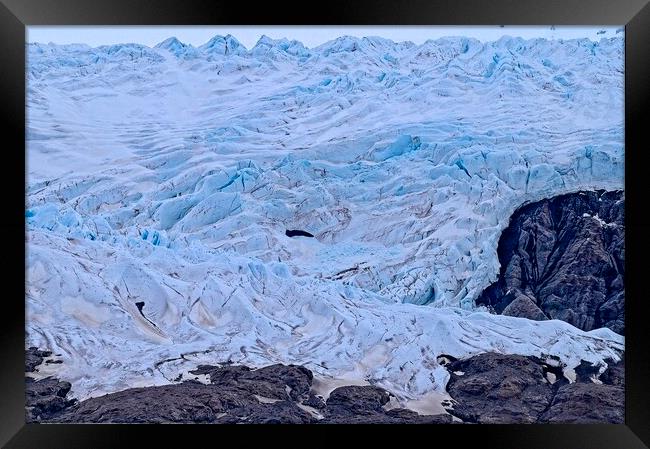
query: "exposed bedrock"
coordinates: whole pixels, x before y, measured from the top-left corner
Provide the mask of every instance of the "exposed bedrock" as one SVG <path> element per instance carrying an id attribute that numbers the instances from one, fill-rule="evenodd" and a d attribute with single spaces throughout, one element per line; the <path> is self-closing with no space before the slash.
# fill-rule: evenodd
<path id="1" fill-rule="evenodd" d="M 35 347 L 31 347 L 26 350 L 25 357 L 25 372 L 35 372 L 38 366 L 43 363 L 44 359 L 51 356 L 53 352 L 49 351 L 40 350 Z"/>
<path id="2" fill-rule="evenodd" d="M 542 358 L 490 353 L 484 353 L 462 360 L 445 355 L 445 364 L 451 375 L 446 389 L 452 398 L 449 414 L 421 415 L 411 410 L 391 407 L 392 393 L 376 386 L 344 386 L 334 389 L 325 400 L 312 389 L 313 374 L 302 366 L 278 364 L 255 369 L 239 365 L 210 366 L 203 365 L 190 372 L 196 379 L 168 385 L 133 388 L 78 402 L 68 396 L 71 384 L 51 377 L 39 380 L 26 379 L 28 422 L 89 423 L 423 423 L 452 423 L 453 416 L 466 423 L 622 423 L 624 418 L 624 362 L 607 361 L 607 368 L 583 362 L 572 371 L 555 358 Z"/>
<path id="3" fill-rule="evenodd" d="M 71 384 L 51 377 L 38 380 L 28 377 L 26 379 L 26 394 L 25 398 L 26 412 L 26 422 L 42 421 L 46 421 L 67 408 L 77 403 L 76 399 L 68 399 L 67 395 L 71 388 Z M 34 373 L 38 371 L 38 366 L 44 362 L 48 362 L 47 358 L 53 354 L 49 351 L 43 351 L 33 347 L 26 350 L 25 363 L 25 373 Z"/>
<path id="4" fill-rule="evenodd" d="M 376 386 L 343 386 L 332 391 L 326 401 L 312 392 L 312 372 L 302 366 L 277 364 L 254 370 L 245 366 L 200 366 L 190 373 L 198 377 L 203 375 L 206 383 L 192 380 L 174 384 L 129 389 L 78 402 L 66 399 L 71 384 L 50 378 L 39 381 L 27 380 L 28 397 L 39 396 L 41 390 L 48 389 L 46 397 L 50 408 L 47 413 L 28 413 L 28 422 L 91 423 L 448 423 L 452 421 L 451 415 L 420 415 L 410 410 L 387 407 L 392 394 Z"/>
<path id="5" fill-rule="evenodd" d="M 575 370 L 575 381 L 570 380 L 563 375 L 564 368 L 559 361 L 553 359 L 543 360 L 539 358 L 491 353 L 484 353 L 467 359 L 450 362 L 447 366 L 451 376 L 446 389 L 454 401 L 453 407 L 447 410 L 465 422 L 482 423 L 624 423 L 624 362 L 612 363 L 599 375 L 600 368 L 584 362 Z"/>
<path id="6" fill-rule="evenodd" d="M 477 304 L 491 306 L 498 313 L 537 320 L 560 319 L 586 331 L 606 327 L 622 335 L 625 331 L 624 318 L 624 260 L 625 256 L 624 237 L 624 192 L 599 190 L 567 194 L 525 205 L 514 213 L 499 240 L 498 253 L 501 268 L 498 281 L 487 288 L 477 300 Z"/>
<path id="7" fill-rule="evenodd" d="M 396 408 L 388 410 L 384 408 L 389 404 L 391 394 L 381 388 L 374 386 L 344 386 L 336 389 L 329 395 L 324 412 L 325 418 L 323 423 L 388 423 L 435 424 L 452 423 L 452 416 L 445 414 L 437 415 L 420 415 L 414 411 L 402 408 Z"/>

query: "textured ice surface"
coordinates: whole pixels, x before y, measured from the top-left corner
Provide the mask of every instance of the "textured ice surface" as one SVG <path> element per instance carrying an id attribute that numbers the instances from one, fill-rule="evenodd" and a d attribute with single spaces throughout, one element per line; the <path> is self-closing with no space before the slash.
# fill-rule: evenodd
<path id="1" fill-rule="evenodd" d="M 154 48 L 133 44 L 98 47 L 30 44 L 27 49 L 27 220 L 28 228 L 27 303 L 29 343 L 62 352 L 61 377 L 73 383 L 73 394 L 83 397 L 133 386 L 167 382 L 196 363 L 231 360 L 252 365 L 279 362 L 304 364 L 322 376 L 374 381 L 408 400 L 445 387 L 446 371 L 435 362 L 440 353 L 462 356 L 489 350 L 521 354 L 555 354 L 568 364 L 614 357 L 623 346 L 623 338 L 606 330 L 583 332 L 559 321 L 536 322 L 475 311 L 474 300 L 498 275 L 497 241 L 511 214 L 522 203 L 584 188 L 623 189 L 623 39 L 553 41 L 505 38 L 489 43 L 452 37 L 417 45 L 376 38 L 341 38 L 309 50 L 297 41 L 262 39 L 249 51 L 232 36 L 217 36 L 198 49 L 170 38 Z M 286 229 L 305 230 L 316 237 L 286 237 Z"/>

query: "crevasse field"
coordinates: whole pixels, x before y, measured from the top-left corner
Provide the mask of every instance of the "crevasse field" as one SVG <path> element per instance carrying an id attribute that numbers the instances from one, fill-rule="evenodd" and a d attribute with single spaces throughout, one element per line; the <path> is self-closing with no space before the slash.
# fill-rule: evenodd
<path id="1" fill-rule="evenodd" d="M 444 38 L 418 45 L 373 38 L 342 37 L 310 50 L 297 41 L 262 39 L 249 51 L 231 36 L 217 36 L 197 49 L 171 38 L 152 48 L 135 44 L 103 46 L 28 44 L 27 105 L 26 269 L 27 345 L 51 348 L 63 362 L 42 369 L 72 383 L 72 396 L 82 399 L 132 387 L 170 383 L 201 363 L 231 362 L 257 366 L 279 362 L 306 365 L 324 386 L 372 383 L 388 389 L 416 410 L 425 398 L 444 398 L 448 373 L 435 359 L 443 353 L 461 357 L 488 351 L 527 355 L 556 355 L 571 368 L 583 360 L 619 359 L 625 338 L 606 329 L 584 332 L 562 321 L 535 321 L 491 314 L 473 304 L 475 299 L 498 276 L 497 242 L 513 211 L 526 202 L 587 188 L 622 189 L 624 180 L 623 99 L 624 38 L 565 40 L 504 38 L 488 43 L 462 38 Z M 315 237 L 286 237 L 287 230 L 305 230 Z"/>

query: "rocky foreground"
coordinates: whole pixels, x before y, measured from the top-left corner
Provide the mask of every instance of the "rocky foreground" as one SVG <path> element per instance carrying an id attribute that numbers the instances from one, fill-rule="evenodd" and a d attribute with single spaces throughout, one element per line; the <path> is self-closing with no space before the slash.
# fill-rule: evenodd
<path id="1" fill-rule="evenodd" d="M 544 360 L 534 357 L 485 353 L 463 360 L 452 361 L 447 366 L 451 374 L 446 390 L 456 402 L 451 413 L 465 422 L 484 423 L 624 423 L 624 361 L 610 364 L 602 374 L 599 369 L 583 361 L 575 370 L 575 379 L 566 379 L 564 368 L 559 361 L 552 359 Z"/>
<path id="2" fill-rule="evenodd" d="M 27 379 L 27 422 L 79 423 L 329 423 L 451 423 L 452 415 L 421 416 L 410 410 L 387 407 L 392 395 L 383 389 L 373 386 L 347 386 L 336 388 L 326 401 L 311 392 L 313 376 L 311 371 L 301 366 L 277 364 L 254 370 L 245 366 L 200 366 L 190 374 L 209 376 L 209 384 L 191 380 L 176 384 L 129 389 L 80 402 L 66 397 L 72 385 L 53 378 L 38 380 Z M 28 360 L 47 357 L 52 353 L 31 348 L 27 352 Z M 29 362 L 26 369 L 34 371 L 35 365 Z"/>
<path id="3" fill-rule="evenodd" d="M 326 400 L 312 392 L 313 374 L 303 366 L 277 364 L 256 369 L 238 365 L 211 366 L 203 365 L 190 373 L 197 376 L 207 376 L 208 383 L 190 380 L 175 384 L 129 389 L 79 402 L 67 397 L 72 385 L 51 377 L 40 380 L 27 379 L 27 421 L 55 423 L 375 423 L 399 423 L 442 424 L 456 422 L 479 423 L 622 423 L 624 416 L 624 391 L 623 362 L 613 364 L 602 373 L 585 363 L 577 368 L 575 383 L 563 377 L 563 369 L 559 362 L 530 357 L 485 353 L 461 361 L 449 356 L 444 357 L 451 375 L 447 388 L 454 401 L 448 405 L 448 414 L 422 415 L 404 408 L 391 408 L 391 393 L 376 386 L 345 386 L 334 389 Z M 33 372 L 52 353 L 31 348 L 27 351 L 26 372 Z"/>

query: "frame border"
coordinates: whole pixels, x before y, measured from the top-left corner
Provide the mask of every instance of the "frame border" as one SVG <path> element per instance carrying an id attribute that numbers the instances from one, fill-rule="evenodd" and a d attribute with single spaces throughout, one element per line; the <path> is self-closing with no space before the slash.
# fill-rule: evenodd
<path id="1" fill-rule="evenodd" d="M 25 31 L 29 25 L 281 25 L 309 24 L 314 25 L 550 25 L 625 25 L 625 128 L 626 252 L 626 357 L 625 425 L 520 425 L 436 426 L 435 441 L 456 443 L 468 439 L 490 447 L 495 444 L 500 448 L 546 448 L 550 443 L 563 448 L 643 448 L 650 444 L 650 392 L 645 384 L 650 377 L 650 359 L 646 344 L 650 339 L 646 316 L 641 268 L 645 264 L 644 255 L 650 254 L 650 221 L 642 205 L 647 201 L 645 163 L 648 157 L 643 146 L 650 99 L 650 68 L 645 60 L 650 53 L 650 6 L 647 0 L 548 0 L 544 2 L 531 0 L 497 0 L 489 3 L 481 0 L 392 0 L 358 0 L 353 3 L 336 0 L 321 5 L 317 15 L 310 14 L 316 5 L 303 6 L 265 2 L 253 7 L 249 4 L 203 0 L 181 1 L 75 0 L 0 0 L 0 84 L 2 88 L 1 119 L 7 126 L 9 170 L 12 176 L 1 177 L 3 192 L 8 192 L 9 211 L 0 223 L 0 230 L 16 238 L 7 241 L 10 257 L 1 258 L 0 265 L 11 289 L 4 300 L 0 321 L 2 371 L 0 385 L 0 444 L 9 447 L 42 447 L 45 441 L 49 447 L 112 447 L 132 441 L 137 434 L 169 444 L 176 441 L 187 444 L 187 437 L 215 437 L 215 426 L 189 427 L 116 425 L 25 425 L 24 400 L 24 303 L 19 300 L 25 286 L 25 266 L 12 262 L 21 258 L 25 261 L 24 221 L 25 175 Z M 373 426 L 372 435 L 383 441 L 396 434 L 391 426 Z M 408 431 L 424 431 L 422 437 L 432 437 L 429 427 L 415 426 Z M 257 426 L 261 436 L 268 435 L 272 426 Z M 219 425 L 219 435 L 234 427 Z M 276 434 L 285 441 L 287 434 L 282 430 Z M 252 432 L 237 432 L 248 440 Z"/>

